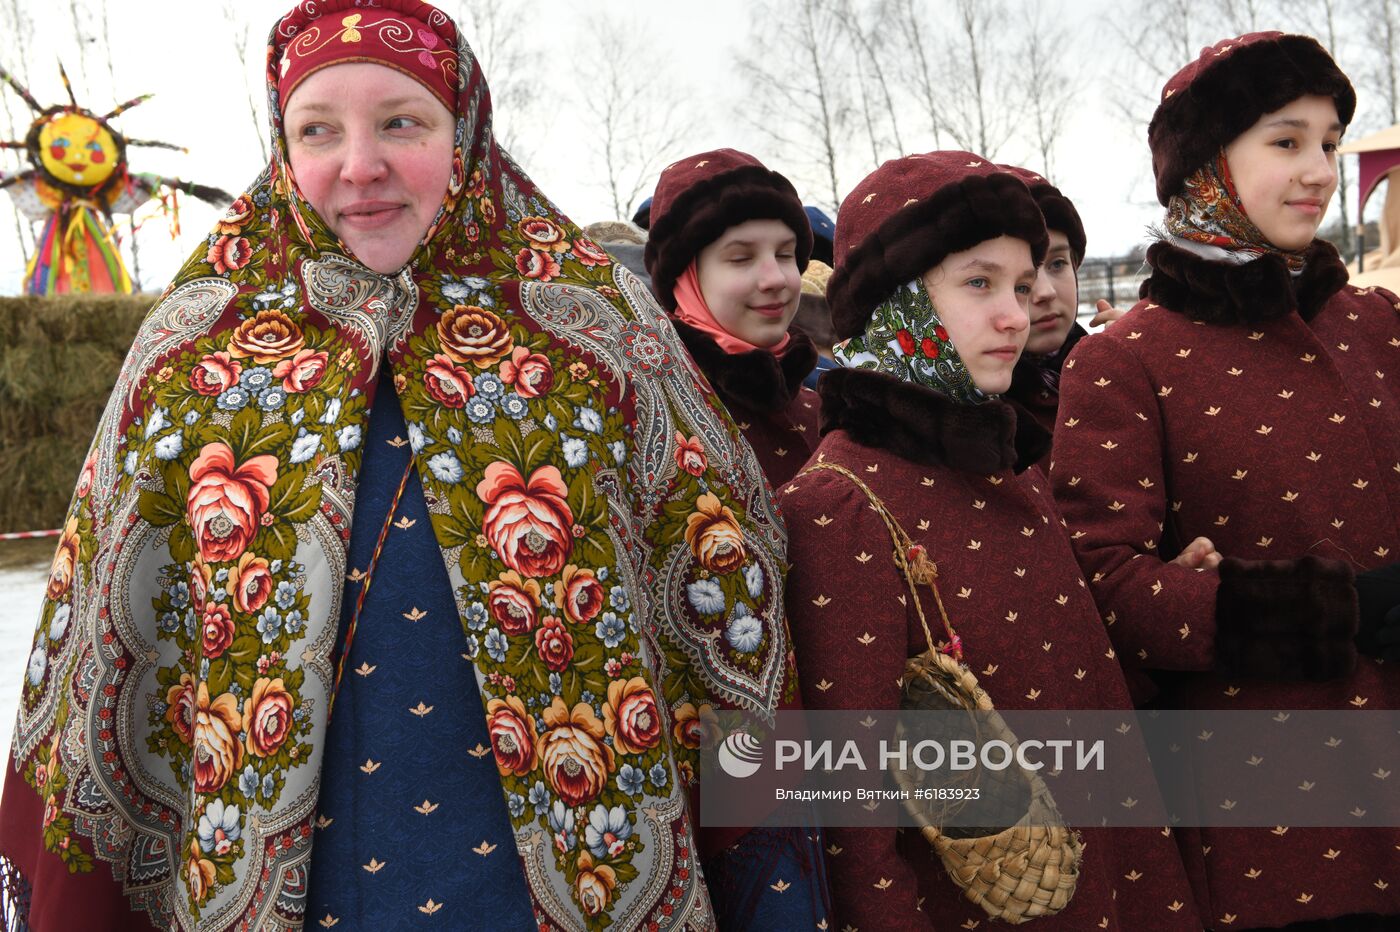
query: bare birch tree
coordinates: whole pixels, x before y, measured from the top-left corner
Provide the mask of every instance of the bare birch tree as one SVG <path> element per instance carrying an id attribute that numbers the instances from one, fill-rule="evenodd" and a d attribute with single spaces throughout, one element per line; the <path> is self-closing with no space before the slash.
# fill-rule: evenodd
<path id="1" fill-rule="evenodd" d="M 98 35 L 101 39 L 108 80 L 108 85 L 113 95 L 119 94 L 113 45 L 111 34 L 108 0 L 97 0 L 98 7 L 96 15 L 98 28 Z"/>
<path id="2" fill-rule="evenodd" d="M 887 10 L 882 17 L 893 22 L 901 53 L 892 56 L 892 65 L 901 82 L 918 102 L 920 122 L 931 139 L 935 149 L 942 148 L 944 117 L 942 106 L 942 72 L 940 66 L 942 57 L 937 46 L 934 32 L 929 28 L 927 12 L 923 0 L 887 0 Z"/>
<path id="3" fill-rule="evenodd" d="M 821 192 L 827 206 L 835 209 L 842 197 L 839 169 L 852 116 L 849 85 L 844 71 L 842 54 L 847 26 L 836 0 L 759 0 L 753 7 L 752 30 L 754 47 L 737 59 L 738 70 L 748 88 L 752 104 L 744 108 L 753 126 L 783 153 L 784 164 L 796 166 L 795 174 L 807 176 Z"/>
<path id="4" fill-rule="evenodd" d="M 1276 27 L 1277 22 L 1269 22 L 1277 16 L 1273 3 L 1268 0 L 1216 0 L 1216 6 L 1223 25 L 1222 33 L 1218 38 L 1227 38 L 1226 31 L 1231 35 L 1239 35 Z"/>
<path id="5" fill-rule="evenodd" d="M 852 57 L 860 95 L 859 118 L 864 127 L 871 152 L 871 170 L 883 161 L 882 153 L 892 144 L 895 156 L 905 154 L 899 126 L 899 114 L 895 104 L 885 50 L 880 47 L 881 37 L 893 4 L 888 0 L 875 4 L 863 4 L 864 9 L 858 9 L 854 0 L 842 0 L 840 14 L 846 23 L 849 53 Z"/>
<path id="6" fill-rule="evenodd" d="M 1214 28 L 1212 19 L 1200 0 L 1138 0 L 1117 8 L 1108 20 L 1108 26 L 1125 55 L 1119 63 L 1120 75 L 1111 99 L 1121 118 L 1134 127 L 1145 127 L 1159 102 L 1161 89 L 1168 78 L 1195 58 L 1205 43 L 1216 41 L 1220 36 L 1206 36 L 1205 30 Z"/>
<path id="7" fill-rule="evenodd" d="M 675 104 L 682 96 L 665 76 L 665 67 L 660 54 L 650 49 L 645 36 L 616 17 L 605 14 L 591 22 L 587 38 L 587 55 L 580 56 L 582 80 L 578 88 L 580 106 L 590 116 L 613 214 L 617 218 L 628 218 L 644 192 L 648 190 L 662 167 L 681 153 L 676 151 L 688 127 Z"/>
<path id="8" fill-rule="evenodd" d="M 29 80 L 29 38 L 33 32 L 33 23 L 20 0 L 5 0 L 0 7 L 0 24 L 9 40 L 3 48 L 4 66 L 20 83 L 28 85 Z M 3 111 L 5 140 L 23 140 L 35 115 L 8 90 L 0 88 L 0 111 Z M 12 198 L 8 198 L 13 216 L 16 238 L 26 267 L 34 250 L 34 235 L 33 228 Z M 21 171 L 28 167 L 25 150 L 5 150 L 4 163 L 7 171 Z"/>
<path id="9" fill-rule="evenodd" d="M 1031 4 L 1031 17 L 1027 24 L 1021 55 L 1023 93 L 1030 114 L 1024 124 L 1039 157 L 1039 171 L 1054 180 L 1054 149 L 1063 131 L 1073 97 L 1073 87 L 1066 63 L 1072 58 L 1069 33 L 1062 27 L 1045 22 L 1040 5 Z"/>
<path id="10" fill-rule="evenodd" d="M 76 52 L 74 61 L 66 65 L 65 69 L 71 79 L 81 78 L 74 92 L 81 96 L 88 94 L 91 90 L 87 68 L 87 46 L 97 40 L 97 26 L 92 21 L 92 11 L 80 0 L 68 0 L 69 15 L 72 26 Z"/>
<path id="11" fill-rule="evenodd" d="M 517 160 L 528 159 L 530 142 L 524 134 L 536 110 L 534 103 L 539 89 L 531 80 L 537 72 L 528 43 L 529 31 L 520 28 L 521 21 L 538 14 L 522 0 L 460 0 L 461 13 L 457 20 L 488 81 L 492 97 L 493 129 L 497 140 Z"/>
<path id="12" fill-rule="evenodd" d="M 1363 29 L 1368 62 L 1361 72 L 1361 83 L 1366 90 L 1377 96 L 1389 125 L 1400 121 L 1400 0 L 1367 0 L 1363 7 L 1363 18 L 1369 28 Z"/>
<path id="13" fill-rule="evenodd" d="M 1003 0 L 956 0 L 955 27 L 948 39 L 946 54 L 950 66 L 946 76 L 947 93 L 942 107 L 945 128 L 960 147 L 993 160 L 1015 130 L 1025 103 L 1016 94 L 1006 95 L 999 92 L 1012 86 L 1009 70 L 1016 62 L 1001 51 L 1003 25 L 1009 18 Z"/>

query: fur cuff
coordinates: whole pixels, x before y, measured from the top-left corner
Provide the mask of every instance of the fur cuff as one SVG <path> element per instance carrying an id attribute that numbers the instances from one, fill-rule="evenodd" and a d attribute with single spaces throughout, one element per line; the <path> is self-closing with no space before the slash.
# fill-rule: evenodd
<path id="1" fill-rule="evenodd" d="M 1359 622 L 1357 644 L 1359 652 L 1371 656 L 1383 655 L 1386 641 L 1390 640 L 1386 633 L 1395 621 L 1400 621 L 1394 611 L 1400 607 L 1400 563 L 1393 563 L 1371 570 L 1357 573 L 1355 583 L 1358 598 Z"/>
<path id="2" fill-rule="evenodd" d="M 793 401 L 807 375 L 815 368 L 818 355 L 812 340 L 805 334 L 794 328 L 789 330 L 791 338 L 788 346 L 781 356 L 763 348 L 736 354 L 726 353 L 708 334 L 673 318 L 672 323 L 690 355 L 727 407 L 737 407 L 760 413 L 775 413 L 786 409 Z"/>
<path id="3" fill-rule="evenodd" d="M 1308 556 L 1297 560 L 1253 561 L 1225 558 L 1219 566 L 1220 583 L 1216 601 L 1216 664 L 1224 673 L 1279 681 L 1326 681 L 1348 676 L 1356 664 L 1357 601 L 1352 568 L 1344 562 Z"/>
<path id="4" fill-rule="evenodd" d="M 872 371 L 838 368 L 823 374 L 818 389 L 822 399 L 822 435 L 840 428 L 864 446 L 888 450 L 903 459 L 924 465 L 941 465 L 983 476 L 1013 468 L 1018 474 L 1039 460 L 1049 450 L 1050 436 L 1030 414 L 1011 402 L 991 401 L 978 405 L 956 404 L 938 392 Z"/>
<path id="5" fill-rule="evenodd" d="M 1139 296 L 1198 321 L 1210 324 L 1255 324 L 1285 316 L 1295 310 L 1306 320 L 1311 320 L 1331 297 L 1347 285 L 1347 272 L 1333 244 L 1317 239 L 1308 248 L 1305 269 L 1295 281 L 1282 260 L 1270 254 L 1240 266 L 1212 261 L 1162 241 L 1152 244 L 1145 255 L 1153 273 L 1143 284 Z"/>

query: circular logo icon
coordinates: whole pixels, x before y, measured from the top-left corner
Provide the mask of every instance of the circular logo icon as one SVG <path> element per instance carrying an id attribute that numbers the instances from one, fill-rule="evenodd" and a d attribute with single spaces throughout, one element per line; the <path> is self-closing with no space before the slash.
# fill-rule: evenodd
<path id="1" fill-rule="evenodd" d="M 732 777 L 740 779 L 749 777 L 758 771 L 762 762 L 762 746 L 758 739 L 748 733 L 740 731 L 732 734 L 721 744 L 718 753 L 718 760 L 722 770 Z"/>

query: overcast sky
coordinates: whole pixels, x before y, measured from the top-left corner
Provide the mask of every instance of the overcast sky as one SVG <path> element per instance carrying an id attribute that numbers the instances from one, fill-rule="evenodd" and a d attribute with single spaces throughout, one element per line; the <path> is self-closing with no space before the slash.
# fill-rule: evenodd
<path id="1" fill-rule="evenodd" d="M 260 123 L 256 129 L 246 100 L 245 79 L 254 82 L 258 107 L 262 106 L 261 76 L 265 37 L 276 17 L 289 7 L 287 0 L 238 0 L 238 17 L 253 28 L 244 62 L 236 61 L 232 30 L 217 0 L 107 0 L 114 81 L 109 77 L 105 41 L 91 37 L 80 56 L 67 4 L 18 0 L 34 25 L 25 63 L 33 94 L 43 106 L 63 99 L 55 62 L 61 58 L 78 85 L 79 103 L 100 114 L 127 98 L 153 91 L 155 99 L 115 119 L 116 128 L 131 137 L 163 140 L 189 147 L 189 155 L 136 147 L 128 151 L 131 170 L 160 172 L 240 192 L 261 169 Z M 583 0 L 539 5 L 516 0 L 495 0 L 523 11 L 519 21 L 536 50 L 539 94 L 548 105 L 529 127 L 512 127 L 510 113 L 497 113 L 504 127 L 527 140 L 518 159 L 543 191 L 581 225 L 611 215 L 608 194 L 584 167 L 594 137 L 561 91 L 575 78 L 589 52 L 584 26 L 602 8 L 626 15 L 665 64 L 666 79 L 686 88 L 673 103 L 693 127 L 669 159 L 725 144 L 750 150 L 787 174 L 784 161 L 743 118 L 743 88 L 732 67 L 735 54 L 755 44 L 747 5 L 739 0 L 706 0 L 702 3 Z M 1092 14 L 1106 2 L 1052 3 L 1046 7 L 1074 31 L 1075 102 L 1056 157 L 1058 186 L 1076 203 L 1086 224 L 1090 255 L 1122 254 L 1144 238 L 1145 228 L 1162 216 L 1153 196 L 1144 127 L 1131 127 L 1114 114 L 1108 94 L 1116 79 L 1111 39 Z M 139 235 L 142 280 L 148 290 L 158 290 L 202 239 L 218 212 L 189 197 L 180 199 L 180 236 L 172 242 L 165 217 L 150 218 Z M 0 204 L 0 293 L 17 293 L 23 271 L 9 206 Z M 1038 169 L 1024 140 L 1012 140 L 997 157 Z M 22 139 L 29 117 L 23 104 L 6 90 Z M 11 67 L 16 43 L 0 43 L 0 64 Z M 860 178 L 841 178 L 846 191 Z M 100 8 L 101 0 L 84 0 L 91 8 Z"/>

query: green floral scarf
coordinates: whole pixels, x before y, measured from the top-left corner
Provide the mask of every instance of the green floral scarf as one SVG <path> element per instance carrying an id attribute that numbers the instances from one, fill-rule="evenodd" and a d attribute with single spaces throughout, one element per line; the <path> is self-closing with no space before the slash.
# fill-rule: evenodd
<path id="1" fill-rule="evenodd" d="M 865 332 L 836 346 L 833 355 L 842 366 L 878 371 L 937 391 L 958 403 L 979 404 L 993 397 L 978 389 L 945 328 L 922 280 L 916 279 L 897 290 L 874 311 Z"/>

